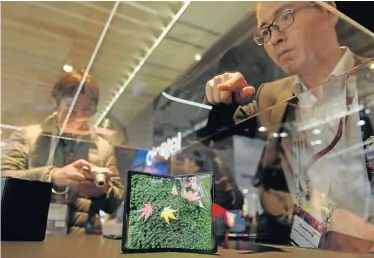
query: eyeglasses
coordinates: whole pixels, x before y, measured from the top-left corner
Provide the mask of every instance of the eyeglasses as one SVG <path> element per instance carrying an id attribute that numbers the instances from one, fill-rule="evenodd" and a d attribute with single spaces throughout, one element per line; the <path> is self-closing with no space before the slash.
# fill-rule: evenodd
<path id="1" fill-rule="evenodd" d="M 294 22 L 295 17 L 294 16 L 296 12 L 303 9 L 314 6 L 317 4 L 315 3 L 310 3 L 310 4 L 294 9 L 288 9 L 277 15 L 269 26 L 262 28 L 258 31 L 254 37 L 255 42 L 260 46 L 264 45 L 266 43 L 270 40 L 272 32 L 272 28 L 279 32 L 286 29 L 291 26 Z"/>

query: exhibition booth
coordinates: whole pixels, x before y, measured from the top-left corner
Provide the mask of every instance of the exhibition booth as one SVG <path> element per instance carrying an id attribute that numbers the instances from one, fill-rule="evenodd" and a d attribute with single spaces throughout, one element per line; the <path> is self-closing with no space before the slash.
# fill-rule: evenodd
<path id="1" fill-rule="evenodd" d="M 8 2 L 2 4 L 2 79 L 1 100 L 2 234 L 1 253 L 3 257 L 120 257 L 135 252 L 140 256 L 164 257 L 178 255 L 183 257 L 212 253 L 225 257 L 249 256 L 274 257 L 325 257 L 371 257 L 374 249 L 374 34 L 325 2 L 308 2 L 275 6 L 281 8 L 275 13 L 260 13 L 270 17 L 258 28 L 256 12 L 261 4 L 250 2 Z M 317 40 L 326 34 L 324 43 Z M 297 40 L 290 37 L 297 32 Z"/>

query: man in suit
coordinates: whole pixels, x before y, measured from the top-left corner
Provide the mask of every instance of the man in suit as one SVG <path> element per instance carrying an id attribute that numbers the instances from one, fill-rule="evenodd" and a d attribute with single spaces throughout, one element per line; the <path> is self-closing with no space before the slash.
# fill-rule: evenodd
<path id="1" fill-rule="evenodd" d="M 343 150 L 356 144 L 362 144 L 362 133 L 356 125 L 361 120 L 357 113 L 345 118 L 345 127 L 339 123 L 344 119 L 331 119 L 331 115 L 346 111 L 346 103 L 358 106 L 358 97 L 363 95 L 360 82 L 361 74 L 344 77 L 344 82 L 333 78 L 366 61 L 356 56 L 346 47 L 340 47 L 335 27 L 340 18 L 314 2 L 259 2 L 256 6 L 258 26 L 254 39 L 258 45 L 263 47 L 274 63 L 290 76 L 280 80 L 263 84 L 258 90 L 254 101 L 248 103 L 255 92 L 240 73 L 225 73 L 210 80 L 206 86 L 207 100 L 212 104 L 227 104 L 236 103 L 244 106 L 239 107 L 234 116 L 237 122 L 258 112 L 257 118 L 258 126 L 267 129 L 267 144 L 260 167 L 269 182 L 269 174 L 280 172 L 284 174 L 290 193 L 272 191 L 263 186 L 258 188 L 264 210 L 278 217 L 280 221 L 284 222 L 291 218 L 294 204 L 298 204 L 323 224 L 331 216 L 330 230 L 340 233 L 327 247 L 331 249 L 363 252 L 367 252 L 374 247 L 374 225 L 370 221 L 374 213 L 374 202 L 371 193 L 364 156 L 342 155 Z M 305 133 L 306 140 L 301 141 L 300 136 L 287 130 L 292 130 L 296 123 L 309 125 L 317 121 L 317 117 L 331 120 L 330 123 L 318 129 L 323 140 L 306 148 L 304 142 L 313 140 L 311 134 Z M 335 156 L 329 160 L 322 158 L 308 170 L 304 167 L 314 154 L 328 148 L 337 136 L 338 139 L 332 152 Z M 304 156 L 299 156 L 297 160 L 303 169 L 295 167 L 294 155 L 301 148 Z M 345 85 L 354 79 L 354 90 Z M 291 102 L 292 96 L 299 96 L 298 100 Z M 335 2 L 328 2 L 331 6 L 336 7 Z M 322 171 L 326 174 L 319 176 L 318 171 Z M 282 140 L 279 136 L 281 132 L 285 136 Z M 295 139 L 298 150 L 294 150 Z M 328 211 L 323 213 L 320 206 Z M 317 87 L 328 80 L 322 87 Z M 358 241 L 345 241 L 354 239 Z"/>

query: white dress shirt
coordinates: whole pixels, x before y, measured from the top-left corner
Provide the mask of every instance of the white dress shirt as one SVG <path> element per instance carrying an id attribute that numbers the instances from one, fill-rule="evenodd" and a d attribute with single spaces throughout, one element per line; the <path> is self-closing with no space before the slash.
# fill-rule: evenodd
<path id="1" fill-rule="evenodd" d="M 295 202 L 297 189 L 295 179 L 299 181 L 301 188 L 301 206 L 322 223 L 326 216 L 321 212 L 320 205 L 340 207 L 364 219 L 368 218 L 373 209 L 374 201 L 370 189 L 370 184 L 368 180 L 365 158 L 364 154 L 355 156 L 351 151 L 347 151 L 350 147 L 363 144 L 360 126 L 359 109 L 357 92 L 355 93 L 351 109 L 352 113 L 345 124 L 344 114 L 347 114 L 345 76 L 338 77 L 308 92 L 306 87 L 296 75 L 293 91 L 298 98 L 298 110 L 294 124 L 298 132 L 291 133 L 293 141 L 302 139 L 307 142 L 307 148 L 298 148 L 298 155 L 296 159 L 300 162 L 291 161 L 292 172 L 285 172 L 287 181 Z M 313 155 L 326 148 L 336 136 L 341 116 L 344 123 L 342 137 L 332 150 L 313 164 L 306 173 L 309 179 L 309 190 L 311 197 L 309 203 L 305 197 L 307 188 L 304 175 L 306 164 L 311 160 Z M 353 54 L 347 47 L 342 47 L 344 54 L 328 78 L 337 76 L 355 67 L 355 59 Z M 360 237 L 355 232 L 351 234 Z"/>

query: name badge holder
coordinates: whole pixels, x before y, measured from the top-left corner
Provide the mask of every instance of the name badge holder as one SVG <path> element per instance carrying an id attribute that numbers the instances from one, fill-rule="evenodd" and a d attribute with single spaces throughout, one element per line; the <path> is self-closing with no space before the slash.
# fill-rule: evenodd
<path id="1" fill-rule="evenodd" d="M 69 217 L 68 218 L 69 211 L 68 213 L 69 208 L 67 204 L 55 203 L 50 203 L 50 204 L 47 223 L 47 228 L 46 232 L 49 234 L 67 234 L 68 232 L 68 225 Z"/>

